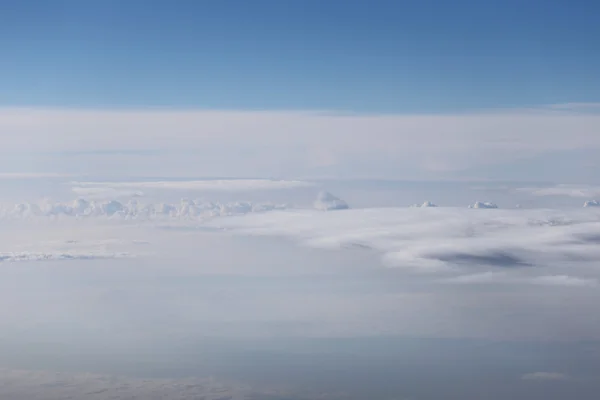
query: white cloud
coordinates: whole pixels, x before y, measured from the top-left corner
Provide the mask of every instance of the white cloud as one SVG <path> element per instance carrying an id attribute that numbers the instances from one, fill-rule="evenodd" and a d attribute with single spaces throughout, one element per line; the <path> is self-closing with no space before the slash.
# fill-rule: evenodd
<path id="1" fill-rule="evenodd" d="M 249 214 L 245 216 L 209 221 L 207 225 L 245 234 L 293 237 L 307 246 L 330 248 L 353 248 L 355 244 L 380 252 L 386 265 L 424 271 L 477 270 L 495 268 L 507 272 L 533 266 L 553 266 L 557 268 L 567 268 L 578 263 L 588 263 L 600 261 L 598 214 L 573 210 L 567 213 L 550 210 L 482 210 L 476 214 L 468 209 L 444 208 L 417 208 L 356 209 L 338 213 L 319 213 L 302 210 L 281 211 L 265 214 Z M 583 284 L 578 278 L 541 278 L 532 284 Z M 496 278 L 496 275 L 482 275 L 478 279 Z"/>
<path id="2" fill-rule="evenodd" d="M 524 380 L 537 381 L 562 381 L 570 379 L 569 376 L 563 373 L 553 372 L 535 372 L 531 373 L 523 374 L 522 379 Z"/>
<path id="3" fill-rule="evenodd" d="M 0 234 L 1 252 L 53 260 L 46 269 L 41 261 L 27 270 L 44 286 L 48 275 L 60 281 L 87 256 L 126 253 L 134 259 L 84 262 L 95 273 L 107 274 L 106 293 L 98 302 L 91 292 L 88 305 L 79 302 L 89 292 L 72 289 L 70 296 L 62 296 L 64 303 L 48 302 L 74 324 L 109 324 L 115 314 L 128 322 L 127 315 L 141 315 L 135 337 L 156 333 L 156 316 L 178 315 L 174 323 L 161 324 L 163 328 L 182 331 L 182 337 L 206 332 L 206 324 L 225 320 L 240 322 L 240 330 L 221 324 L 213 331 L 226 335 L 270 335 L 273 331 L 264 321 L 303 322 L 281 330 L 287 334 L 331 336 L 392 334 L 487 338 L 598 337 L 598 322 L 588 317 L 598 302 L 593 278 L 598 278 L 600 215 L 596 209 L 548 210 L 469 210 L 463 207 L 350 209 L 338 212 L 321 212 L 313 209 L 257 210 L 256 203 L 212 203 L 189 201 L 153 205 L 157 217 L 133 217 L 127 203 L 95 202 L 98 212 L 75 217 L 72 210 L 86 213 L 94 201 L 80 201 L 51 206 L 61 215 L 3 219 Z M 179 290 L 177 282 L 204 274 L 237 277 L 232 281 L 222 281 L 213 288 L 209 279 L 190 279 L 208 290 Z M 46 307 L 30 304 L 31 310 L 10 317 L 18 321 L 21 315 L 47 317 Z M 340 250 L 336 251 L 305 250 L 294 247 L 294 242 L 303 246 Z M 193 216 L 201 206 L 215 217 Z M 441 285 L 445 278 L 473 286 Z M 84 316 L 90 306 L 102 307 L 101 313 Z M 80 256 L 79 261 L 68 262 L 56 255 Z M 476 282 L 502 283 L 497 287 L 477 287 Z M 82 314 L 68 315 L 71 302 Z M 19 285 L 12 285 L 12 299 L 18 298 Z M 154 276 L 175 276 L 179 279 L 154 280 Z M 142 198 L 132 210 L 143 210 Z M 52 324 L 59 328 L 63 320 L 54 318 Z M 108 210 L 120 209 L 107 219 Z M 54 274 L 65 266 L 64 276 Z M 248 328 L 249 319 L 258 328 Z M 569 291 L 569 300 L 560 294 Z M 432 275 L 415 274 L 421 270 Z"/>
<path id="4" fill-rule="evenodd" d="M 415 204 L 410 207 L 420 208 L 437 207 L 438 207 L 437 205 L 429 201 L 425 201 L 425 202 L 419 205 L 420 204 Z"/>
<path id="5" fill-rule="evenodd" d="M 349 208 L 348 204 L 344 201 L 335 196 L 330 193 L 326 192 L 320 192 L 317 197 L 314 203 L 314 208 L 318 210 L 324 211 L 335 210 L 343 210 Z"/>
<path id="6" fill-rule="evenodd" d="M 468 208 L 479 209 L 495 209 L 499 207 L 495 204 L 490 202 L 481 202 L 477 201 L 473 204 L 468 206 Z"/>
<path id="7" fill-rule="evenodd" d="M 270 112 L 139 110 L 85 110 L 0 108 L 0 132 L 4 154 L 0 169 L 22 161 L 22 156 L 9 160 L 11 154 L 30 154 L 27 166 L 41 170 L 66 170 L 71 173 L 121 174 L 126 169 L 129 175 L 162 176 L 272 176 L 273 170 L 282 176 L 391 177 L 409 179 L 456 177 L 462 170 L 501 164 L 509 165 L 516 160 L 533 159 L 538 156 L 574 152 L 568 163 L 576 167 L 572 177 L 577 177 L 588 170 L 576 153 L 600 148 L 600 116 L 594 114 L 566 113 L 562 110 L 523 110 L 455 115 L 344 115 L 319 112 Z M 528 172 L 521 169 L 512 178 L 527 179 Z M 78 162 L 77 153 L 86 159 Z"/>
<path id="8" fill-rule="evenodd" d="M 146 203 L 136 200 L 122 202 L 114 199 L 100 201 L 80 199 L 67 203 L 22 203 L 0 211 L 4 221 L 16 224 L 43 219 L 93 226 L 101 221 L 120 225 L 165 223 L 174 228 L 190 228 L 249 235 L 281 236 L 293 238 L 305 246 L 336 249 L 366 249 L 380 254 L 385 266 L 420 272 L 430 272 L 457 275 L 444 280 L 448 283 L 466 284 L 491 283 L 576 287 L 593 287 L 599 283 L 595 277 L 578 277 L 571 267 L 600 261 L 600 226 L 598 213 L 594 210 L 575 209 L 567 211 L 532 209 L 510 210 L 481 210 L 477 212 L 461 208 L 446 207 L 349 209 L 342 212 L 324 213 L 318 211 L 268 203 L 224 202 L 184 199 L 177 203 Z M 86 247 L 71 243 L 68 247 L 58 246 L 21 248 L 5 247 L 0 257 L 8 261 L 29 260 L 121 257 L 131 253 L 126 248 L 106 248 L 103 243 Z M 341 209 L 347 204 L 330 194 L 320 194 L 315 206 L 318 210 Z M 517 272 L 530 270 L 532 266 L 553 268 L 536 276 Z"/>
<path id="9" fill-rule="evenodd" d="M 7 219 L 24 219 L 40 217 L 67 218 L 71 217 L 80 218 L 87 218 L 102 217 L 116 219 L 138 220 L 139 221 L 169 218 L 195 220 L 201 220 L 218 216 L 237 215 L 255 212 L 261 212 L 284 209 L 290 207 L 284 204 L 240 202 L 215 202 L 200 200 L 181 199 L 180 203 L 143 203 L 134 198 L 124 202 L 114 199 L 106 199 L 102 196 L 98 197 L 104 200 L 78 198 L 72 202 L 65 202 L 20 203 L 8 208 L 0 209 L 0 217 Z"/>
<path id="10" fill-rule="evenodd" d="M 393 267 L 409 268 L 418 271 L 447 271 L 470 272 L 476 275 L 457 278 L 456 283 L 465 283 L 492 280 L 511 281 L 494 274 L 480 274 L 488 269 L 517 270 L 532 266 L 554 266 L 565 268 L 569 265 L 600 261 L 600 230 L 599 215 L 594 211 L 580 209 L 567 211 L 526 209 L 516 210 L 481 210 L 476 213 L 470 210 L 450 207 L 348 209 L 342 212 L 324 213 L 313 210 L 294 208 L 283 204 L 240 202 L 213 202 L 201 200 L 182 199 L 179 203 L 146 203 L 136 200 L 125 202 L 114 200 L 86 200 L 81 198 L 69 203 L 22 203 L 0 211 L 5 221 L 36 220 L 43 217 L 52 220 L 92 221 L 96 219 L 118 222 L 150 223 L 154 221 L 167 221 L 184 226 L 192 224 L 208 229 L 228 230 L 234 233 L 292 237 L 307 246 L 330 248 L 366 248 L 381 253 L 384 264 Z M 570 273 L 560 270 L 527 282 L 539 285 L 592 286 L 596 281 L 575 277 Z M 345 202 L 329 194 L 321 194 L 314 205 L 317 210 L 343 209 L 347 206 Z"/>
<path id="11" fill-rule="evenodd" d="M 584 207 L 600 207 L 600 201 L 594 200 L 589 200 L 591 201 L 587 201 L 584 203 Z"/>

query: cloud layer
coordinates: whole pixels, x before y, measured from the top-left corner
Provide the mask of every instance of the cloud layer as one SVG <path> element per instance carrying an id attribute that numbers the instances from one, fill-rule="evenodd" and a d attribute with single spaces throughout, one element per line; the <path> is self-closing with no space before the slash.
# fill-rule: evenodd
<path id="1" fill-rule="evenodd" d="M 568 171 L 572 179 L 588 176 L 600 148 L 600 115 L 570 112 L 563 109 L 509 110 L 457 115 L 361 115 L 318 112 L 279 112 L 136 110 L 89 110 L 0 108 L 0 133 L 4 152 L 0 165 L 0 169 L 17 168 L 40 171 L 121 176 L 125 170 L 129 176 L 271 176 L 275 170 L 279 176 L 365 177 L 415 179 L 461 177 L 472 175 L 482 178 L 490 175 L 489 167 L 502 166 L 503 178 L 522 179 L 540 178 L 540 166 L 545 168 L 543 174 Z M 570 167 L 560 169 L 548 161 L 558 157 Z M 516 162 L 528 164 L 515 170 Z"/>
<path id="2" fill-rule="evenodd" d="M 451 282 L 458 283 L 512 282 L 516 278 L 497 274 L 498 270 L 519 271 L 535 267 L 554 266 L 562 269 L 552 273 L 522 279 L 523 283 L 547 286 L 594 286 L 597 280 L 573 276 L 566 266 L 600 261 L 600 250 L 598 246 L 600 235 L 600 214 L 590 207 L 568 211 L 525 209 L 497 210 L 492 203 L 476 203 L 475 210 L 446 207 L 434 207 L 428 202 L 425 207 L 350 209 L 344 201 L 328 193 L 320 193 L 312 210 L 283 204 L 240 202 L 217 202 L 183 199 L 178 203 L 145 203 L 134 199 L 124 203 L 114 199 L 101 201 L 78 199 L 70 203 L 23 203 L 0 210 L 0 216 L 6 220 L 35 220 L 39 218 L 86 220 L 101 219 L 118 222 L 134 221 L 144 223 L 165 220 L 184 226 L 190 223 L 209 229 L 225 230 L 242 234 L 290 237 L 307 246 L 340 249 L 371 249 L 381 254 L 383 263 L 388 266 L 423 272 L 449 272 L 466 274 Z M 16 252 L 2 253 L 0 258 L 12 261 L 32 259 L 60 259 L 92 257 L 115 257 L 117 253 L 73 253 L 69 252 Z M 323 210 L 337 210 L 331 213 L 319 213 Z"/>
<path id="3" fill-rule="evenodd" d="M 371 249 L 381 253 L 385 265 L 417 272 L 468 273 L 456 279 L 456 283 L 509 282 L 521 278 L 523 283 L 550 286 L 594 286 L 597 280 L 570 276 L 572 265 L 600 262 L 598 242 L 600 235 L 600 214 L 586 209 L 575 210 L 568 213 L 552 210 L 475 210 L 450 208 L 389 208 L 346 210 L 325 214 L 299 210 L 278 211 L 260 215 L 254 214 L 210 221 L 207 225 L 245 234 L 292 237 L 307 246 L 338 249 L 347 248 Z M 522 277 L 520 271 L 529 271 L 533 267 L 551 267 L 563 271 L 559 274 Z M 495 271 L 481 274 L 482 270 Z M 503 274 L 514 274 L 508 277 Z"/>
<path id="4" fill-rule="evenodd" d="M 185 229 L 290 238 L 305 246 L 320 248 L 373 252 L 379 255 L 384 266 L 408 272 L 433 274 L 435 282 L 458 285 L 533 285 L 541 287 L 584 288 L 597 287 L 600 276 L 592 269 L 578 268 L 600 262 L 600 215 L 596 209 L 589 207 L 564 211 L 544 209 L 498 209 L 493 202 L 477 202 L 468 208 L 439 207 L 428 201 L 417 207 L 349 209 L 346 202 L 328 192 L 320 192 L 311 209 L 285 204 L 239 201 L 223 202 L 184 198 L 177 202 L 148 202 L 142 197 L 128 200 L 81 198 L 68 202 L 21 203 L 0 208 L 0 217 L 7 223 L 19 223 L 23 221 L 65 221 L 92 226 L 106 222 L 115 226 L 141 225 L 148 227 L 164 227 L 166 221 L 170 229 Z M 243 191 L 258 188 L 269 190 L 302 187 L 310 184 L 299 181 L 253 180 L 219 180 L 215 181 L 143 182 L 79 182 L 78 189 L 98 190 L 98 198 L 116 191 L 134 192 L 138 189 L 166 189 L 171 194 L 177 194 L 179 189 L 198 188 L 205 190 Z M 84 260 L 129 257 L 140 254 L 140 250 L 129 247 L 129 245 L 119 247 L 68 245 L 23 248 L 11 246 L 0 249 L 0 262 L 59 260 Z"/>

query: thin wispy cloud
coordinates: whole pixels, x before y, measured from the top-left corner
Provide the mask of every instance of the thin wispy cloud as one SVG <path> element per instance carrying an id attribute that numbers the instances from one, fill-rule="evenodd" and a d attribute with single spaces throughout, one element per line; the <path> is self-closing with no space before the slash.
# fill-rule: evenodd
<path id="1" fill-rule="evenodd" d="M 91 252 L 0 252 L 0 263 L 5 262 L 20 262 L 43 261 L 60 261 L 69 260 L 73 261 L 90 260 L 100 260 L 120 258 L 128 258 L 132 256 L 128 253 L 114 253 L 99 251 L 93 251 Z"/>
<path id="2" fill-rule="evenodd" d="M 74 186 L 73 190 L 82 192 L 87 188 L 109 189 L 124 188 L 158 189 L 169 190 L 185 190 L 208 191 L 229 191 L 234 192 L 260 190 L 271 190 L 300 188 L 314 186 L 311 182 L 295 180 L 244 179 L 230 179 L 226 180 L 218 179 L 213 180 L 177 181 L 137 181 L 115 182 L 82 182 L 74 181 L 70 183 Z"/>
<path id="3" fill-rule="evenodd" d="M 140 197 L 145 196 L 143 192 L 139 190 L 127 189 L 119 189 L 112 187 L 93 187 L 79 186 L 75 186 L 70 189 L 77 195 L 89 199 L 114 199 L 123 198 Z"/>
<path id="4" fill-rule="evenodd" d="M 569 376 L 563 373 L 555 372 L 535 372 L 531 373 L 523 374 L 522 378 L 523 380 L 534 381 L 563 381 L 571 379 Z"/>
<path id="5" fill-rule="evenodd" d="M 69 176 L 69 174 L 64 174 L 48 172 L 31 172 L 33 173 L 25 172 L 2 172 L 0 175 L 0 180 L 18 180 L 37 179 L 60 178 L 64 178 Z"/>
<path id="6" fill-rule="evenodd" d="M 598 280 L 594 278 L 584 278 L 562 275 L 524 276 L 516 276 L 501 272 L 497 272 L 487 271 L 489 272 L 461 275 L 440 281 L 445 283 L 471 285 L 484 284 L 491 284 L 495 285 L 499 284 L 520 285 L 533 285 L 553 287 L 598 287 Z"/>
<path id="7" fill-rule="evenodd" d="M 536 196 L 563 196 L 581 198 L 592 198 L 600 196 L 600 186 L 592 185 L 561 184 L 549 187 L 517 188 L 516 191 L 526 192 Z"/>

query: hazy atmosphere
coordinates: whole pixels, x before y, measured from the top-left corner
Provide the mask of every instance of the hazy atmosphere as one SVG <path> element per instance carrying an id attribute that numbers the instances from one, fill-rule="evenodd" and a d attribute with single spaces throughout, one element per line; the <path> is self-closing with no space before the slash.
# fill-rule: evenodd
<path id="1" fill-rule="evenodd" d="M 598 4 L 586 1 L 475 2 L 343 1 L 146 1 L 0 1 L 0 398 L 9 400 L 120 399 L 289 400 L 526 400 L 597 399 L 600 386 L 600 75 Z"/>

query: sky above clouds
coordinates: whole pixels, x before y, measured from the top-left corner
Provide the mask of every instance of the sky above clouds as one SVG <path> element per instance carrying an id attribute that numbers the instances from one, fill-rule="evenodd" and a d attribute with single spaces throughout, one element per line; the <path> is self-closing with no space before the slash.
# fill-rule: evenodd
<path id="1" fill-rule="evenodd" d="M 487 2 L 473 0 L 408 2 L 381 0 L 375 2 L 307 0 L 294 5 L 272 0 L 261 0 L 250 3 L 234 0 L 205 3 L 183 0 L 176 6 L 167 1 L 155 1 L 150 8 L 144 0 L 89 2 L 62 0 L 46 4 L 28 0 L 2 4 L 0 39 L 4 61 L 0 66 L 2 85 L 0 104 L 7 106 L 22 105 L 99 108 L 145 106 L 250 110 L 342 110 L 395 113 L 461 112 L 467 109 L 528 107 L 544 104 L 600 102 L 597 74 L 600 64 L 597 48 L 600 32 L 594 17 L 598 12 L 597 2 L 585 0 L 571 2 L 546 0 Z"/>

